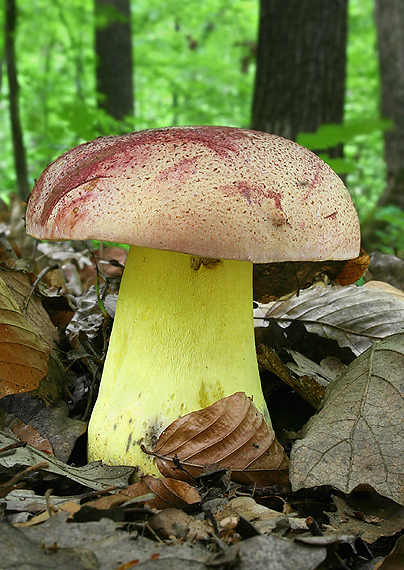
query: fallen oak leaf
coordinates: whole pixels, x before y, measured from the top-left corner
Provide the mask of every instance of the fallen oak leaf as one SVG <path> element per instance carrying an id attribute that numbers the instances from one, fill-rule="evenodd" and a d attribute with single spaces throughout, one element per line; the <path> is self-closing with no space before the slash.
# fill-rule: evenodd
<path id="1" fill-rule="evenodd" d="M 238 483 L 264 485 L 277 484 L 288 485 L 288 459 L 282 447 L 276 439 L 273 429 L 269 427 L 251 400 L 242 391 L 233 395 L 223 398 L 208 407 L 183 416 L 171 423 L 161 434 L 153 452 L 142 449 L 156 458 L 157 465 L 163 476 L 183 480 L 190 482 L 213 466 L 225 468 L 231 472 L 232 479 Z M 178 459 L 182 469 L 175 466 Z"/>
<path id="2" fill-rule="evenodd" d="M 144 495 L 151 492 L 155 494 L 155 498 L 151 500 L 147 501 L 147 506 L 158 509 L 162 509 L 170 507 L 180 507 L 189 504 L 199 502 L 201 498 L 197 490 L 185 481 L 171 478 L 156 478 L 148 475 L 141 477 L 140 481 L 130 486 L 126 489 L 122 491 L 122 494 L 132 497 L 136 497 Z"/>

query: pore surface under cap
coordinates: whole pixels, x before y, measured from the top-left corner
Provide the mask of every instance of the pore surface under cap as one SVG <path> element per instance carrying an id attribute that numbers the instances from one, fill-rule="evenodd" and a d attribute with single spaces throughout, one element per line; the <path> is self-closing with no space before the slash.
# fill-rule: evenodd
<path id="1" fill-rule="evenodd" d="M 269 134 L 228 127 L 173 127 L 141 131 L 122 136 L 102 137 L 68 151 L 48 166 L 37 182 L 30 197 L 26 218 L 27 232 L 41 239 L 68 240 L 98 239 L 217 258 L 245 260 L 261 263 L 301 260 L 348 259 L 359 255 L 360 234 L 358 218 L 347 189 L 333 170 L 313 153 L 291 141 Z"/>

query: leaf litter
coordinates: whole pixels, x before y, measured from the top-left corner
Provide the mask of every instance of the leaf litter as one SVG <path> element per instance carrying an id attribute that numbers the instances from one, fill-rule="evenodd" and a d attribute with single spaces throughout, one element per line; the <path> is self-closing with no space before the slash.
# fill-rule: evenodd
<path id="1" fill-rule="evenodd" d="M 1 243 L 0 259 L 6 260 L 2 276 L 7 290 L 6 298 L 23 320 L 25 330 L 39 330 L 36 337 L 46 345 L 44 360 L 63 355 L 65 384 L 61 383 L 52 363 L 45 376 L 26 386 L 22 383 L 3 400 L 0 439 L 0 490 L 2 510 L 2 545 L 7 543 L 9 559 L 2 559 L 2 567 L 147 568 L 216 568 L 257 569 L 269 567 L 286 569 L 371 568 L 388 556 L 404 526 L 392 465 L 390 487 L 382 479 L 378 485 L 367 475 L 352 491 L 334 478 L 346 459 L 329 464 L 328 476 L 318 480 L 315 487 L 296 483 L 294 457 L 304 439 L 292 439 L 292 492 L 287 485 L 287 456 L 279 442 L 287 442 L 277 415 L 283 410 L 287 421 L 292 421 L 292 398 L 306 397 L 312 408 L 334 410 L 327 397 L 351 367 L 342 370 L 358 355 L 373 346 L 376 337 L 388 336 L 400 322 L 394 323 L 387 313 L 391 297 L 401 304 L 400 294 L 382 286 L 384 297 L 367 297 L 374 317 L 364 319 L 363 287 L 340 287 L 340 301 L 351 312 L 353 322 L 329 319 L 325 294 L 335 295 L 336 286 L 313 286 L 289 300 L 297 307 L 307 293 L 309 311 L 321 300 L 324 312 L 311 317 L 309 336 L 281 327 L 267 347 L 275 352 L 284 368 L 271 356 L 271 368 L 263 369 L 263 384 L 269 401 L 281 402 L 271 410 L 276 434 L 262 434 L 247 406 L 240 408 L 245 427 L 236 429 L 223 401 L 218 406 L 224 414 L 211 433 L 203 428 L 203 416 L 192 420 L 191 437 L 184 437 L 177 425 L 152 453 L 159 455 L 160 464 L 170 477 L 141 479 L 132 467 L 85 463 L 85 436 L 73 426 L 84 424 L 96 394 L 108 332 L 99 309 L 99 300 L 92 286 L 98 279 L 105 284 L 101 292 L 103 299 L 116 299 L 117 285 L 127 251 L 114 249 L 109 258 L 100 247 L 98 269 L 88 249 L 77 244 L 39 243 L 35 263 L 32 254 L 34 241 L 21 233 L 11 232 Z M 343 284 L 352 282 L 366 261 L 365 255 L 352 266 L 301 268 L 291 267 L 288 275 L 274 282 L 279 291 L 290 292 L 320 281 L 325 274 Z M 401 414 L 394 396 L 386 396 L 381 386 L 377 392 L 390 419 Z M 379 365 L 389 371 L 387 387 L 399 382 L 397 349 L 392 359 Z M 278 293 L 267 285 L 268 268 L 260 268 L 260 295 L 270 299 Z M 29 409 L 29 398 L 49 404 L 30 416 L 17 409 Z M 60 417 L 65 428 L 53 426 L 53 416 L 45 414 L 45 410 L 64 410 Z M 288 308 L 288 299 L 277 303 L 281 325 Z M 392 440 L 395 435 L 394 420 L 378 424 L 381 433 L 387 426 Z M 376 463 L 377 454 L 370 443 L 362 453 Z M 32 445 L 41 438 L 53 444 L 41 451 Z M 392 459 L 400 445 L 398 438 L 390 443 Z M 335 407 L 335 414 L 353 407 L 348 398 L 345 406 Z M 35 313 L 43 310 L 43 319 L 51 318 L 51 328 Z M 21 444 L 21 432 L 33 430 Z M 10 424 L 22 422 L 12 434 Z M 202 433 L 209 438 L 210 446 L 204 445 Z M 114 308 L 106 306 L 112 322 Z M 358 495 L 365 497 L 365 505 L 358 503 Z M 87 304 L 82 315 L 76 307 Z M 367 342 L 357 344 L 357 337 L 363 337 Z M 42 274 L 41 282 L 34 281 L 37 274 Z M 49 384 L 40 391 L 46 377 Z M 347 328 L 356 323 L 359 329 Z M 335 360 L 331 368 L 328 358 Z"/>

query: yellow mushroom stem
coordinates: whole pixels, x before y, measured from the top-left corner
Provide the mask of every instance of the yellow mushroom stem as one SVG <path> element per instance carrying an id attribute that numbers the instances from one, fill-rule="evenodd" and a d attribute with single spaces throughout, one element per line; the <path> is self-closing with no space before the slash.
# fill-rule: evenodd
<path id="1" fill-rule="evenodd" d="M 141 451 L 140 444 L 151 450 L 161 431 L 179 417 L 193 411 L 209 406 L 221 398 L 242 390 L 251 398 L 270 426 L 270 420 L 261 388 L 254 341 L 252 285 L 252 263 L 244 261 L 202 259 L 190 255 L 131 246 L 120 288 L 113 328 L 98 397 L 89 425 L 89 460 L 101 459 L 106 463 L 138 466 L 143 473 L 158 474 L 154 459 Z"/>

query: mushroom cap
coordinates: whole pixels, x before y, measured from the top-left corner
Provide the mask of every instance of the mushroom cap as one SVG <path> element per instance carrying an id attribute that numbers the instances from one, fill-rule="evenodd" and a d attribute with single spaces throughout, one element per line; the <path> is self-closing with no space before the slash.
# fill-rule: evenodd
<path id="1" fill-rule="evenodd" d="M 357 214 L 347 189 L 332 169 L 312 152 L 289 140 L 265 133 L 229 127 L 194 126 L 145 130 L 121 136 L 106 136 L 78 146 L 66 152 L 48 166 L 37 181 L 30 197 L 26 217 L 26 232 L 40 239 L 63 240 L 98 239 L 213 258 L 247 260 L 258 263 L 352 259 L 359 255 L 360 231 Z"/>

